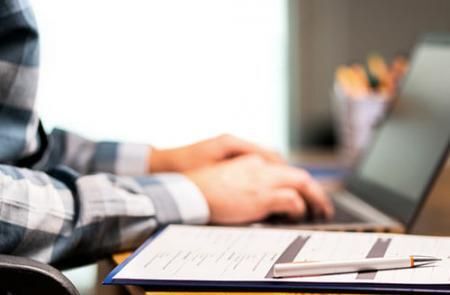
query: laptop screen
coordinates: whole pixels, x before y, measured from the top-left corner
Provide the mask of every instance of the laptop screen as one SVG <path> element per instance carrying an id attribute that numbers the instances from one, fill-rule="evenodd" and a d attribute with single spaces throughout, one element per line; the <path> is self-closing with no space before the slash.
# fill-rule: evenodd
<path id="1" fill-rule="evenodd" d="M 409 73 L 402 87 L 401 92 L 387 119 L 380 127 L 370 148 L 355 172 L 361 182 L 368 184 L 373 193 L 362 192 L 358 194 L 368 202 L 406 223 L 410 222 L 416 210 L 425 194 L 448 148 L 450 132 L 450 42 L 435 42 L 429 40 L 417 46 L 412 62 Z M 382 194 L 377 196 L 372 193 Z"/>

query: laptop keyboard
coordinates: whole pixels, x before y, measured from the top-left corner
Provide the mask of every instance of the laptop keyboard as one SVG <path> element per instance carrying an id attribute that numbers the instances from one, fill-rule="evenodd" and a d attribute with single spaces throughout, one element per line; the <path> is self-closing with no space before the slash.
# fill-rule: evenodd
<path id="1" fill-rule="evenodd" d="M 337 202 L 336 203 L 335 198 L 331 198 L 332 201 L 335 209 L 335 214 L 333 218 L 333 219 L 326 221 L 322 220 L 322 222 L 329 223 L 346 223 L 363 222 L 364 220 L 357 215 L 351 212 Z"/>
<path id="2" fill-rule="evenodd" d="M 329 198 L 332 200 L 335 210 L 335 214 L 332 219 L 328 220 L 321 218 L 315 218 L 312 216 L 306 216 L 305 218 L 298 220 L 294 220 L 285 215 L 281 215 L 279 214 L 270 216 L 264 223 L 268 223 L 274 225 L 287 225 L 300 224 L 305 225 L 312 224 L 310 225 L 319 224 L 327 224 L 334 223 L 339 224 L 364 222 L 364 220 L 357 215 L 352 213 L 344 207 L 338 202 L 335 201 L 335 198 Z"/>

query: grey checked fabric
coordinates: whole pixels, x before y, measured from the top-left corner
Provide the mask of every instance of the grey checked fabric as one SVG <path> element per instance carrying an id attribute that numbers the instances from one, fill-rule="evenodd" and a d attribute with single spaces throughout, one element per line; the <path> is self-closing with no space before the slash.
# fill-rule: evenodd
<path id="1" fill-rule="evenodd" d="M 158 174 L 146 175 L 149 147 L 145 145 L 111 142 L 94 142 L 58 128 L 48 135 L 44 132 L 34 106 L 38 77 L 39 55 L 38 33 L 32 10 L 26 0 L 0 0 L 0 253 L 25 256 L 41 261 L 54 264 L 84 259 L 92 260 L 117 251 L 134 248 L 140 244 L 160 226 L 170 223 L 203 223 L 207 221 L 209 212 L 206 202 L 197 187 L 180 174 Z"/>

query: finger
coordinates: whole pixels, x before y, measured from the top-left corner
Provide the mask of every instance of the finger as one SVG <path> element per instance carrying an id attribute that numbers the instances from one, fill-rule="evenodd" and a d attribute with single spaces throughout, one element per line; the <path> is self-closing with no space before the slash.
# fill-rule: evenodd
<path id="1" fill-rule="evenodd" d="M 302 193 L 306 200 L 310 200 L 316 210 L 315 214 L 324 217 L 328 220 L 334 216 L 334 208 L 332 203 L 330 199 L 325 192 L 322 187 L 317 181 L 310 177 L 310 181 L 306 182 L 303 187 Z"/>
<path id="2" fill-rule="evenodd" d="M 239 156 L 245 154 L 257 154 L 264 158 L 267 162 L 274 163 L 280 164 L 285 162 L 281 155 L 276 152 L 270 150 L 259 146 L 250 142 L 246 141 L 230 135 L 224 135 L 219 138 L 225 148 L 225 157 L 234 157 Z"/>
<path id="3" fill-rule="evenodd" d="M 281 189 L 276 189 L 270 192 L 269 199 L 270 197 L 268 212 L 269 214 L 278 213 L 284 213 L 288 214 L 292 218 L 300 218 L 306 214 L 306 205 L 302 198 L 299 194 L 295 189 L 283 188 L 279 188 Z"/>
<path id="4" fill-rule="evenodd" d="M 270 166 L 273 184 L 272 185 L 279 188 L 286 187 L 296 189 L 299 193 L 311 207 L 315 216 L 322 216 L 326 218 L 330 218 L 334 215 L 334 210 L 331 202 L 321 187 L 306 171 L 288 166 L 274 165 Z"/>

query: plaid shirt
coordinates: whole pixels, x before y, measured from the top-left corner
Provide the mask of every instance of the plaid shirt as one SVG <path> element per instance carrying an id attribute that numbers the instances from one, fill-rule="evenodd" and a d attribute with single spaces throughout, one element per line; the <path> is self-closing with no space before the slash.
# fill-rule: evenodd
<path id="1" fill-rule="evenodd" d="M 179 173 L 146 175 L 150 147 L 146 145 L 110 142 L 94 142 L 57 128 L 48 136 L 43 130 L 34 108 L 38 73 L 39 57 L 38 34 L 32 11 L 26 0 L 0 0 L 0 253 L 25 256 L 48 263 L 57 264 L 84 259 L 91 260 L 118 251 L 136 247 L 161 225 L 172 223 L 207 223 L 209 211 L 203 196 L 195 185 Z"/>

